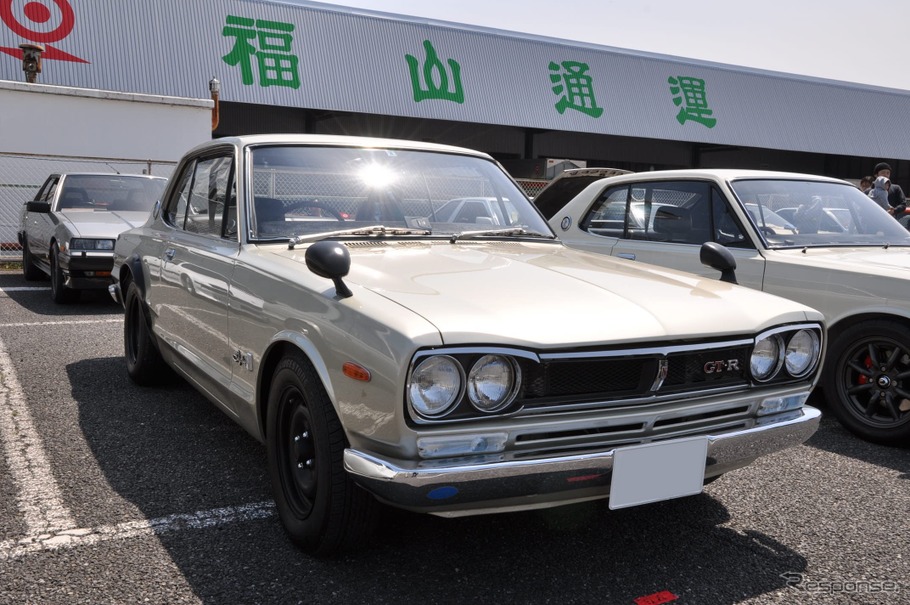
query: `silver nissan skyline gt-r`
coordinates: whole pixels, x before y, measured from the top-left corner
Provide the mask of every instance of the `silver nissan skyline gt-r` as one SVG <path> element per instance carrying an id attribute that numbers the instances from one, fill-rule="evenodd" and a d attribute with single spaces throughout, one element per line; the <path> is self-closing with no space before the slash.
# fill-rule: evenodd
<path id="1" fill-rule="evenodd" d="M 705 482 L 769 454 L 804 442 L 817 430 L 820 412 L 804 404 L 817 380 L 826 336 L 821 314 L 804 305 L 711 278 L 633 264 L 564 247 L 514 181 L 489 155 L 461 148 L 408 141 L 313 135 L 257 135 L 213 140 L 186 153 L 148 222 L 117 237 L 111 292 L 125 307 L 124 341 L 127 372 L 140 385 L 156 385 L 167 371 L 175 371 L 267 447 L 270 476 L 280 518 L 291 539 L 308 552 L 326 556 L 356 545 L 373 521 L 377 501 L 412 511 L 451 516 L 534 509 L 605 498 L 614 509 L 700 493 Z M 461 217 L 439 212 L 449 201 L 479 198 L 494 216 Z M 731 258 L 708 247 L 705 260 L 729 273 Z"/>

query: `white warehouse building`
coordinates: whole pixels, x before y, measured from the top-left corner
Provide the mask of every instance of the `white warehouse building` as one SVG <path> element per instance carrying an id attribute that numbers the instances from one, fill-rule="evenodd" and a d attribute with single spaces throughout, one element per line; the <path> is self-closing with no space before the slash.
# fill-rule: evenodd
<path id="1" fill-rule="evenodd" d="M 21 44 L 41 45 L 44 49 L 38 84 L 172 97 L 209 98 L 209 80 L 220 80 L 219 120 L 212 136 L 282 131 L 382 136 L 433 141 L 481 149 L 500 159 L 516 177 L 547 177 L 547 159 L 570 159 L 582 164 L 640 170 L 689 167 L 746 167 L 794 170 L 857 179 L 882 160 L 892 163 L 894 181 L 910 183 L 910 150 L 904 141 L 910 122 L 910 92 L 746 68 L 543 37 L 303 1 L 241 0 L 11 0 L 0 4 L 0 80 L 23 81 Z"/>

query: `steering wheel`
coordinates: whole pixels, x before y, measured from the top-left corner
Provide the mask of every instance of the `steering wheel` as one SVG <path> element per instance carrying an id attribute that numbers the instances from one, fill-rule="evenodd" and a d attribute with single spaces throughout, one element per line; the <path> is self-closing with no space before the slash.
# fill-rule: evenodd
<path id="1" fill-rule="evenodd" d="M 295 203 L 291 204 L 285 208 L 285 214 L 287 215 L 297 210 L 305 208 L 314 208 L 322 211 L 338 221 L 344 221 L 345 219 L 341 213 L 321 202 L 313 200 L 303 200 Z"/>

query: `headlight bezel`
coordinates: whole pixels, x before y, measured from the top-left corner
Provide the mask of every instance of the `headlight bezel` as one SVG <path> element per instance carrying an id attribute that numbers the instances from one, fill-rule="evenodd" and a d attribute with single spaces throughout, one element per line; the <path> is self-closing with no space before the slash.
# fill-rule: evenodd
<path id="1" fill-rule="evenodd" d="M 538 362 L 538 357 L 529 351 L 500 347 L 467 347 L 457 348 L 434 349 L 418 352 L 412 360 L 407 375 L 405 390 L 405 404 L 411 421 L 420 424 L 467 421 L 507 415 L 516 412 L 516 403 L 522 390 L 523 379 L 522 364 L 528 361 Z M 439 356 L 445 356 L 455 361 L 461 367 L 461 388 L 457 401 L 443 411 L 432 415 L 426 414 L 415 399 L 412 391 L 418 378 L 420 367 L 430 359 Z M 482 366 L 482 360 L 492 357 L 503 361 L 508 367 L 511 373 L 511 385 L 503 390 L 502 397 L 494 404 L 485 409 L 483 405 L 476 405 L 468 391 L 471 372 Z"/>
<path id="2" fill-rule="evenodd" d="M 419 417 L 430 419 L 436 419 L 446 415 L 464 396 L 465 385 L 466 381 L 464 369 L 457 360 L 449 355 L 435 355 L 427 357 L 415 364 L 410 372 L 406 389 L 406 394 L 409 406 Z M 434 410 L 427 409 L 425 402 L 418 401 L 415 395 L 420 393 L 420 384 L 424 378 L 424 373 L 428 374 L 434 370 L 438 370 L 442 364 L 448 365 L 455 372 L 457 383 L 450 391 L 447 403 Z"/>
<path id="3" fill-rule="evenodd" d="M 754 339 L 749 362 L 749 370 L 751 378 L 755 384 L 760 385 L 775 384 L 785 382 L 793 382 L 810 378 L 819 367 L 824 353 L 824 330 L 820 323 L 803 323 L 776 327 L 758 334 Z M 774 357 L 774 367 L 769 372 L 757 374 L 754 366 L 756 352 L 761 342 L 771 342 L 776 343 L 777 352 Z M 793 370 L 787 356 L 793 352 L 791 348 L 794 344 L 796 338 L 803 334 L 807 335 L 811 344 L 805 364 L 797 371 Z"/>
<path id="4" fill-rule="evenodd" d="M 509 406 L 514 401 L 521 383 L 521 370 L 513 358 L 501 354 L 489 353 L 483 355 L 474 362 L 466 377 L 466 395 L 468 400 L 474 408 L 485 414 L 494 414 Z M 506 367 L 509 374 L 508 384 L 504 384 L 504 392 L 499 398 L 498 402 L 494 402 L 491 406 L 484 407 L 477 401 L 478 397 L 474 388 L 477 384 L 475 380 L 483 368 L 492 364 L 497 361 L 502 367 Z"/>

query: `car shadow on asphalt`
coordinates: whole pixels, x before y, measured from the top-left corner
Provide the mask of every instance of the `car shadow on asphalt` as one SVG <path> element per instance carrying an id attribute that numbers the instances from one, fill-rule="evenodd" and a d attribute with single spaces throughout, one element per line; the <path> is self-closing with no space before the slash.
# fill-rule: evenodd
<path id="1" fill-rule="evenodd" d="M 884 468 L 889 468 L 900 472 L 902 479 L 910 480 L 910 443 L 899 445 L 885 445 L 868 442 L 855 435 L 842 426 L 831 411 L 823 392 L 816 389 L 808 403 L 822 410 L 822 421 L 819 429 L 806 443 L 807 445 L 839 455 L 846 456 Z"/>
<path id="2" fill-rule="evenodd" d="M 107 290 L 89 290 L 81 292 L 78 300 L 71 303 L 61 304 L 54 303 L 51 299 L 49 280 L 27 281 L 18 273 L 2 272 L 0 276 L 0 290 L 7 297 L 31 313 L 44 316 L 105 315 L 122 315 L 123 311 L 122 307 L 114 302 Z"/>
<path id="3" fill-rule="evenodd" d="M 725 526 L 731 516 L 722 503 L 707 493 L 692 497 L 611 512 L 603 500 L 538 511 L 448 519 L 384 508 L 377 532 L 359 551 L 334 560 L 313 559 L 295 548 L 284 535 L 276 516 L 215 527 L 160 533 L 158 539 L 198 597 L 205 603 L 282 602 L 398 603 L 503 602 L 622 603 L 666 590 L 686 601 L 685 594 L 698 595 L 692 602 L 735 603 L 753 596 L 788 588 L 783 574 L 803 572 L 808 565 L 804 556 L 761 532 L 741 532 Z M 139 388 L 129 381 L 122 358 L 86 359 L 66 366 L 78 412 L 78 428 L 107 484 L 125 504 L 110 511 L 115 517 L 136 509 L 149 519 L 271 500 L 264 447 L 180 379 L 167 380 L 160 388 Z M 65 498 L 86 500 L 82 506 L 91 506 L 95 490 L 76 487 Z M 99 504 L 94 524 L 110 523 Z M 77 486 L 84 484 L 76 477 L 66 483 Z"/>

